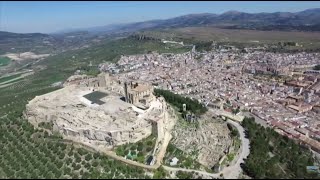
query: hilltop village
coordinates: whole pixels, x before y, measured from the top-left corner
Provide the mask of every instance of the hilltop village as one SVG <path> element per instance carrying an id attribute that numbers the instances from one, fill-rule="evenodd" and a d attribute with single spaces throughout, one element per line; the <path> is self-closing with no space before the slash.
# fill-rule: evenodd
<path id="1" fill-rule="evenodd" d="M 46 124 L 51 124 L 53 132 L 60 132 L 64 138 L 93 148 L 125 163 L 149 169 L 156 169 L 162 166 L 170 172 L 198 170 L 202 177 L 221 178 L 237 178 L 242 174 L 241 165 L 250 153 L 250 146 L 243 127 L 238 123 L 243 121 L 245 117 L 254 117 L 256 122 L 266 127 L 271 127 L 281 134 L 295 140 L 308 147 L 315 152 L 320 152 L 320 126 L 318 113 L 320 112 L 320 84 L 318 80 L 320 72 L 312 69 L 319 64 L 319 53 L 278 54 L 252 49 L 246 49 L 246 53 L 233 47 L 225 49 L 197 52 L 194 45 L 190 52 L 179 54 L 164 53 L 160 54 L 155 52 L 121 57 L 117 63 L 103 63 L 98 66 L 100 73 L 96 76 L 85 75 L 79 69 L 62 84 L 63 88 L 53 92 L 36 97 L 28 103 L 24 115 L 35 127 L 40 127 Z M 207 109 L 204 113 L 182 115 L 186 110 L 186 104 L 181 104 L 177 107 L 167 102 L 165 96 L 157 96 L 156 90 L 162 89 L 180 96 L 189 98 Z M 138 151 L 134 144 L 142 144 L 149 138 L 149 148 L 137 157 Z M 186 157 L 171 152 L 181 151 Z M 233 130 L 239 131 L 236 136 L 232 135 Z M 186 166 L 187 161 L 195 162 Z M 184 110 L 178 112 L 179 108 Z"/>
<path id="2" fill-rule="evenodd" d="M 151 84 L 134 81 L 123 80 L 108 73 L 101 73 L 96 77 L 92 77 L 85 75 L 74 75 L 68 78 L 63 84 L 63 88 L 53 92 L 36 97 L 29 102 L 24 113 L 25 118 L 36 127 L 51 124 L 53 132 L 59 132 L 64 138 L 93 148 L 99 151 L 108 153 L 115 158 L 121 159 L 127 163 L 147 168 L 158 168 L 164 160 L 167 147 L 171 139 L 175 136 L 173 141 L 183 150 L 189 151 L 188 143 L 199 152 L 199 156 L 195 158 L 203 165 L 210 168 L 219 162 L 221 158 L 231 146 L 231 139 L 226 124 L 211 122 L 211 127 L 205 124 L 201 130 L 192 129 L 192 137 L 187 139 L 179 137 L 187 137 L 189 133 L 185 134 L 185 129 L 178 129 L 174 128 L 179 118 L 172 106 L 168 105 L 163 97 L 157 97 L 153 94 L 154 88 Z M 140 142 L 149 137 L 156 137 L 155 144 L 146 161 L 140 164 L 114 154 L 119 146 Z M 201 146 L 196 144 L 202 141 Z"/>
<path id="3" fill-rule="evenodd" d="M 155 53 L 126 56 L 122 56 L 117 63 L 106 63 L 100 65 L 100 71 L 109 72 L 118 76 L 123 80 L 136 80 L 149 83 L 158 88 L 170 90 L 178 94 L 196 99 L 204 105 L 208 107 L 218 109 L 235 114 L 245 116 L 253 116 L 259 124 L 275 128 L 277 132 L 290 138 L 297 140 L 301 143 L 311 147 L 315 151 L 320 152 L 320 115 L 320 71 L 313 70 L 313 67 L 320 63 L 320 53 L 297 53 L 293 54 L 281 53 L 274 53 L 262 51 L 255 49 L 246 49 L 247 53 L 242 52 L 236 48 L 232 47 L 228 49 L 213 50 L 208 52 L 197 52 L 194 48 L 189 52 L 181 54 L 161 54 Z"/>

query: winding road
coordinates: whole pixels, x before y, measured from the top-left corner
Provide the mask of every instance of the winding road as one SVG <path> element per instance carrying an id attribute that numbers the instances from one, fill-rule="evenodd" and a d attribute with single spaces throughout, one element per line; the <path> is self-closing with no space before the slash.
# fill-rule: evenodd
<path id="1" fill-rule="evenodd" d="M 226 179 L 237 179 L 242 171 L 242 169 L 240 165 L 242 163 L 244 163 L 244 159 L 249 155 L 250 151 L 250 146 L 249 139 L 246 138 L 245 135 L 243 127 L 238 123 L 230 120 L 227 120 L 227 122 L 235 126 L 239 132 L 241 141 L 242 143 L 241 149 L 241 153 L 239 155 L 237 162 L 232 166 L 227 167 L 223 169 L 221 173 L 223 173 Z"/>

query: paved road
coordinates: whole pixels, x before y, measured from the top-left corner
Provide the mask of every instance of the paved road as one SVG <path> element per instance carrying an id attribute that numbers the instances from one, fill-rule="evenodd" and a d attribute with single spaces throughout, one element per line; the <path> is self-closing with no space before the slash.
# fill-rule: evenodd
<path id="1" fill-rule="evenodd" d="M 237 179 L 242 171 L 242 169 L 240 166 L 241 163 L 244 163 L 244 159 L 250 154 L 250 149 L 249 138 L 248 140 L 245 136 L 243 127 L 238 123 L 230 120 L 227 120 L 227 122 L 235 126 L 239 132 L 241 141 L 242 143 L 241 150 L 241 154 L 240 152 L 239 157 L 236 163 L 232 166 L 227 167 L 223 169 L 222 173 L 223 173 L 225 178 L 230 179 Z"/>
<path id="2" fill-rule="evenodd" d="M 172 171 L 175 172 L 179 171 L 188 172 L 196 172 L 202 175 L 208 176 L 214 178 L 218 178 L 220 175 L 220 173 L 209 173 L 205 171 L 194 170 L 190 169 L 179 168 L 175 168 L 167 166 L 163 166 L 164 169 L 168 171 Z"/>
<path id="3" fill-rule="evenodd" d="M 241 122 L 244 118 L 244 116 L 240 115 L 235 115 L 229 112 L 222 110 L 218 109 L 214 109 L 210 108 L 209 110 L 214 113 L 225 117 L 230 118 L 239 122 Z"/>
<path id="4" fill-rule="evenodd" d="M 138 162 L 126 159 L 123 157 L 117 156 L 114 152 L 110 151 L 103 151 L 104 154 L 115 159 L 123 162 L 128 164 L 140 167 L 151 170 L 157 169 L 160 165 L 159 164 L 151 165 L 153 166 L 142 164 L 143 163 L 138 163 Z"/>

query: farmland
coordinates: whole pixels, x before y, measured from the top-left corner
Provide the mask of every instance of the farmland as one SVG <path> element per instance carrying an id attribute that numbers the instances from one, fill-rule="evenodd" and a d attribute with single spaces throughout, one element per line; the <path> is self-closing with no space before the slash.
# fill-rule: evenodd
<path id="1" fill-rule="evenodd" d="M 44 129 L 36 129 L 22 116 L 26 105 L 29 101 L 35 97 L 59 89 L 56 87 L 51 87 L 53 83 L 66 80 L 71 75 L 80 67 L 88 65 L 89 60 L 95 65 L 105 61 L 117 61 L 118 57 L 123 54 L 130 54 L 141 53 L 151 51 L 159 51 L 168 52 L 164 44 L 152 41 L 142 41 L 138 42 L 133 39 L 121 39 L 121 40 L 109 42 L 103 45 L 91 47 L 83 51 L 77 50 L 71 51 L 47 58 L 35 65 L 41 65 L 49 67 L 25 77 L 20 83 L 15 83 L 6 87 L 0 88 L 0 141 L 1 147 L 6 147 L 0 149 L 0 178 L 106 178 L 151 178 L 145 175 L 145 170 L 122 163 L 95 152 L 84 149 L 64 140 L 58 134 L 50 134 Z M 5 82 L 20 75 L 13 75 L 1 80 Z"/>
<path id="2" fill-rule="evenodd" d="M 8 57 L 0 57 L 0 67 L 3 66 L 4 66 L 8 65 L 11 61 Z"/>
<path id="3" fill-rule="evenodd" d="M 287 49 L 311 49 L 320 48 L 320 32 L 311 32 L 277 31 L 262 31 L 254 30 L 232 29 L 224 29 L 213 27 L 186 27 L 184 28 L 177 28 L 162 30 L 164 29 L 159 29 L 155 31 L 145 31 L 139 33 L 150 37 L 169 40 L 182 41 L 186 44 L 202 41 L 206 42 L 210 42 L 214 41 L 218 43 L 223 44 L 249 46 L 253 47 L 259 45 L 276 45 L 280 42 L 297 42 L 299 46 L 288 46 Z"/>
<path id="4" fill-rule="evenodd" d="M 3 77 L 0 78 L 0 83 L 4 83 L 13 79 L 17 78 L 21 76 L 21 74 L 16 74 L 14 75 Z"/>

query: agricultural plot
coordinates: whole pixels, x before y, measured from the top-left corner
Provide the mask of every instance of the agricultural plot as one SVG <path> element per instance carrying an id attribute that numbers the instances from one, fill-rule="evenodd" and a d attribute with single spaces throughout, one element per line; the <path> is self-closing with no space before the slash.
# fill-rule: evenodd
<path id="1" fill-rule="evenodd" d="M 8 82 L 3 83 L 2 85 L 5 85 L 18 82 L 22 80 L 22 78 L 18 78 L 20 79 L 16 79 Z"/>
<path id="2" fill-rule="evenodd" d="M 8 76 L 0 78 L 0 84 L 4 83 L 10 80 L 17 78 L 21 76 L 21 74 L 16 74 L 14 75 Z"/>
<path id="3" fill-rule="evenodd" d="M 12 85 L 17 84 L 15 83 L 20 82 L 21 84 L 19 85 L 23 85 L 24 84 L 23 81 L 26 77 L 31 75 L 34 73 L 32 72 L 22 72 L 15 74 L 0 78 L 0 88 L 2 88 Z"/>
<path id="4" fill-rule="evenodd" d="M 166 30 L 144 31 L 142 34 L 146 36 L 158 39 L 173 40 L 178 42 L 182 41 L 186 44 L 196 44 L 200 42 L 215 42 L 219 45 L 232 45 L 240 48 L 247 47 L 255 47 L 260 46 L 265 44 L 270 45 L 278 45 L 279 42 L 294 42 L 298 43 L 298 46 L 286 46 L 281 50 L 288 50 L 292 51 L 297 50 L 314 50 L 320 48 L 320 32 L 303 32 L 281 31 L 263 31 L 255 30 L 233 29 L 225 29 L 214 27 L 185 27 L 183 28 L 174 28 Z"/>
<path id="5" fill-rule="evenodd" d="M 185 36 L 189 36 L 191 37 L 198 38 L 201 40 L 206 40 L 211 39 L 217 41 L 222 41 L 249 42 L 267 42 L 290 41 L 296 41 L 315 42 L 319 41 L 320 33 L 318 32 L 298 32 L 276 31 L 265 31 L 251 30 L 229 29 L 224 29 L 212 27 L 188 27 L 184 28 L 180 28 L 174 29 L 174 33 Z"/>
<path id="6" fill-rule="evenodd" d="M 7 65 L 11 62 L 10 58 L 6 57 L 0 57 L 0 68 L 2 66 L 6 66 Z"/>
<path id="7" fill-rule="evenodd" d="M 150 178 L 142 168 L 131 166 L 97 153 L 84 149 L 80 149 L 74 145 L 65 141 L 59 136 L 47 132 L 50 128 L 50 124 L 42 124 L 43 129 L 35 129 L 27 120 L 22 118 L 23 112 L 27 103 L 35 97 L 59 89 L 56 87 L 50 87 L 53 83 L 66 80 L 71 75 L 80 67 L 88 64 L 88 58 L 92 59 L 94 65 L 106 61 L 110 61 L 114 60 L 122 54 L 132 53 L 130 54 L 142 53 L 146 51 L 162 50 L 166 50 L 164 46 L 152 41 L 145 42 L 141 42 L 131 39 L 124 39 L 89 48 L 85 50 L 76 50 L 49 57 L 38 64 L 49 67 L 41 71 L 38 71 L 31 75 L 27 76 L 21 81 L 0 89 L 0 147 L 0 178 L 100 178 L 104 179 L 119 178 Z M 151 152 L 154 145 L 153 142 L 147 144 L 142 150 L 146 155 Z M 1 80 L 3 83 L 14 78 L 14 77 L 7 77 Z M 139 157 L 139 152 L 137 152 L 137 160 Z M 140 149 L 138 146 L 136 150 Z"/>
<path id="8" fill-rule="evenodd" d="M 0 159 L 2 163 L 0 167 L 0 177 L 3 178 L 80 178 L 111 178 L 115 176 L 120 178 L 125 178 L 136 177 L 145 178 L 143 169 L 128 166 L 119 162 L 106 157 L 96 152 L 91 152 L 81 148 L 74 148 L 71 144 L 64 142 L 58 135 L 49 135 L 46 131 L 33 129 L 33 126 L 23 119 L 12 119 L 13 115 L 8 118 L 0 118 L 0 143 L 2 148 L 0 150 Z"/>

